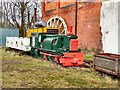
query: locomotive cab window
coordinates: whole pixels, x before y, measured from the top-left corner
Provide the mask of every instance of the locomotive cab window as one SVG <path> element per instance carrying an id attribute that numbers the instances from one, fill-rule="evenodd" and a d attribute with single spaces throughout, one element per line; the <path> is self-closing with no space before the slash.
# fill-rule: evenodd
<path id="1" fill-rule="evenodd" d="M 41 42 L 41 34 L 39 37 L 39 42 Z"/>
<path id="2" fill-rule="evenodd" d="M 56 45 L 57 43 L 57 39 L 58 38 L 54 39 L 53 44 Z"/>

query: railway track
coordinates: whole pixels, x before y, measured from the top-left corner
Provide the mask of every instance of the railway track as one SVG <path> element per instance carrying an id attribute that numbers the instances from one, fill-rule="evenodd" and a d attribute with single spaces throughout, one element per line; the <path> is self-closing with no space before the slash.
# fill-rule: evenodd
<path id="1" fill-rule="evenodd" d="M 93 61 L 91 60 L 84 60 L 84 66 L 89 67 L 93 67 Z"/>

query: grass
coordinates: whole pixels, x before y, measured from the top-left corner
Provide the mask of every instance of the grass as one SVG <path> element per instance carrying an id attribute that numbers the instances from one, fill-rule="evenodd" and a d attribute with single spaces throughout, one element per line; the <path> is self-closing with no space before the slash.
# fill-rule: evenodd
<path id="1" fill-rule="evenodd" d="M 9 54 L 13 52 L 5 52 L 5 50 L 6 49 L 2 48 L 2 86 L 4 88 L 117 88 L 118 86 L 118 80 L 116 79 L 111 79 L 110 77 L 106 76 L 103 77 L 98 75 L 96 71 L 91 68 L 92 69 L 81 67 L 82 68 L 77 68 L 75 67 L 74 69 L 61 67 L 61 66 L 50 63 L 47 61 L 43 61 L 39 59 L 33 59 L 32 57 L 23 55 L 24 56 L 19 56 L 17 52 L 14 56 L 14 54 Z M 91 58 L 93 57 L 88 57 Z"/>
<path id="2" fill-rule="evenodd" d="M 84 60 L 93 60 L 93 56 L 91 55 L 84 55 Z"/>

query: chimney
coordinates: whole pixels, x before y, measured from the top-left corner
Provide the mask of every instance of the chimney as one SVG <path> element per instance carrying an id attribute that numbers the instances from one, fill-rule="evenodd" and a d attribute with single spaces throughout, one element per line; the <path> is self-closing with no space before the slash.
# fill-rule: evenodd
<path id="1" fill-rule="evenodd" d="M 72 31 L 72 26 L 69 26 L 68 30 L 67 35 L 74 35 Z"/>

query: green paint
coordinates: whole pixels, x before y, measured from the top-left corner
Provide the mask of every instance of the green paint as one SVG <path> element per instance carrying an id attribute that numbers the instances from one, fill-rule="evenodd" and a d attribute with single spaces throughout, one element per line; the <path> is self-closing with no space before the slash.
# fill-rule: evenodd
<path id="1" fill-rule="evenodd" d="M 32 48 L 31 52 L 33 56 L 37 57 L 38 55 L 39 57 L 39 53 L 40 51 L 43 52 L 55 55 L 62 55 L 62 53 L 67 52 L 69 52 L 70 40 L 71 39 L 77 39 L 78 37 L 74 35 L 62 35 L 58 34 L 60 35 L 56 34 L 48 34 L 36 33 L 32 33 L 30 39 L 30 45 Z M 35 45 L 36 46 L 32 46 L 32 43 L 34 40 L 31 40 L 34 39 L 35 36 Z M 81 52 L 80 48 L 78 51 L 79 52 Z M 34 36 L 33 38 L 32 38 L 33 34 Z M 33 55 L 34 54 L 36 55 Z"/>
<path id="2" fill-rule="evenodd" d="M 55 38 L 51 38 L 47 37 L 49 38 L 45 38 L 43 42 L 43 49 L 50 50 L 52 50 L 52 43 L 54 39 Z"/>
<path id="3" fill-rule="evenodd" d="M 63 42 L 63 47 L 64 51 L 68 51 L 69 50 L 70 42 L 69 38 L 68 37 L 64 37 Z"/>

